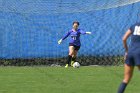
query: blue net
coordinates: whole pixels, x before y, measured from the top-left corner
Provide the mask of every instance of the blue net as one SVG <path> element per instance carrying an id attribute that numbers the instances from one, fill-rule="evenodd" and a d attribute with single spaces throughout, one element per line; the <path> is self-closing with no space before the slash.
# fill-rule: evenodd
<path id="1" fill-rule="evenodd" d="M 126 30 L 135 22 L 139 21 L 140 5 L 140 0 L 82 0 L 78 1 L 68 0 L 34 0 L 36 1 L 30 0 L 5 0 L 7 1 L 0 0 L 0 36 L 1 34 L 0 41 L 0 58 L 8 59 L 19 58 L 57 58 L 66 57 L 68 53 L 68 43 L 69 39 L 67 39 L 60 45 L 57 44 L 57 42 L 66 32 L 72 28 L 72 22 L 76 20 L 80 21 L 80 28 L 86 31 L 91 31 L 93 35 L 82 35 L 81 38 L 82 45 L 80 50 L 78 56 L 98 56 L 102 57 L 107 56 L 122 56 L 124 52 L 122 44 L 122 37 Z"/>

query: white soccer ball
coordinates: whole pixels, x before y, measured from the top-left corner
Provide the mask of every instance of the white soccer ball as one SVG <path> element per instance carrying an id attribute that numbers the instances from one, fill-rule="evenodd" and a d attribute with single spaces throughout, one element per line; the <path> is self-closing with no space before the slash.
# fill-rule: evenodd
<path id="1" fill-rule="evenodd" d="M 76 61 L 73 65 L 74 68 L 79 68 L 80 66 L 81 65 L 77 62 Z"/>

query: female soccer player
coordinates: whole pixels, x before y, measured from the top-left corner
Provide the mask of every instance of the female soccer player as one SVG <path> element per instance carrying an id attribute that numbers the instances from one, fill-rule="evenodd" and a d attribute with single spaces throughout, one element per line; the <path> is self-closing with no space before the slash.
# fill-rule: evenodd
<path id="1" fill-rule="evenodd" d="M 118 90 L 118 93 L 124 93 L 124 91 L 127 85 L 131 79 L 133 74 L 134 66 L 137 66 L 140 71 L 140 23 L 135 23 L 137 24 L 132 25 L 124 35 L 123 38 L 123 43 L 125 50 L 125 57 L 124 55 L 125 62 L 124 69 L 125 67 L 124 72 L 124 78 Z M 127 45 L 127 40 L 130 35 L 131 37 L 131 43 L 129 47 L 129 49 Z"/>
<path id="2" fill-rule="evenodd" d="M 73 23 L 73 29 L 72 29 L 69 31 L 67 33 L 63 38 L 58 41 L 58 44 L 62 44 L 60 43 L 69 36 L 72 38 L 70 38 L 69 47 L 69 52 L 67 60 L 67 63 L 65 67 L 66 69 L 70 64 L 71 62 L 71 67 L 75 61 L 77 53 L 80 48 L 81 44 L 80 39 L 80 34 L 91 34 L 91 32 L 85 32 L 80 29 L 78 29 L 79 24 L 80 23 L 76 21 L 74 22 Z"/>

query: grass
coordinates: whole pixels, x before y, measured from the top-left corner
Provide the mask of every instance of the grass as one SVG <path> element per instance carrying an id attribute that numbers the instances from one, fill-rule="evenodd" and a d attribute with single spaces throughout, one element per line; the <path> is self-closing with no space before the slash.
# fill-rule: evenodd
<path id="1" fill-rule="evenodd" d="M 118 67 L 120 66 L 114 67 L 116 66 L 108 67 L 110 66 L 106 67 L 98 66 L 97 67 L 91 66 L 86 67 L 85 65 L 85 67 L 81 67 L 78 69 L 73 68 L 71 67 L 67 69 L 66 69 L 63 67 L 0 67 L 0 93 L 116 93 L 118 87 L 122 80 L 123 76 L 123 67 Z M 140 72 L 137 70 L 136 69 L 132 80 L 128 86 L 125 93 L 139 93 L 140 89 L 139 88 L 140 84 L 139 82 Z"/>

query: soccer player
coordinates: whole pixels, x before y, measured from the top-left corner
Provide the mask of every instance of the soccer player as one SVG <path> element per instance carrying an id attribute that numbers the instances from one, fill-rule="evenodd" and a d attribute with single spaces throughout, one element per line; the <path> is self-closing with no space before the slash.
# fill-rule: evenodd
<path id="1" fill-rule="evenodd" d="M 77 53 L 80 48 L 81 44 L 80 39 L 80 35 L 83 34 L 91 34 L 91 32 L 85 32 L 80 29 L 78 29 L 79 24 L 80 26 L 79 22 L 75 21 L 73 23 L 73 29 L 69 30 L 65 36 L 57 42 L 59 43 L 57 44 L 61 44 L 61 42 L 69 36 L 72 38 L 70 38 L 69 47 L 69 52 L 67 60 L 67 63 L 65 67 L 66 69 L 71 63 L 71 67 L 72 66 L 76 59 Z"/>
<path id="2" fill-rule="evenodd" d="M 124 61 L 125 59 L 124 70 L 124 78 L 118 90 L 118 93 L 124 93 L 126 87 L 130 81 L 133 75 L 134 66 L 137 66 L 140 72 L 140 23 L 135 23 L 137 24 L 132 25 L 124 35 L 123 38 L 123 43 L 125 50 Z M 131 42 L 129 48 L 128 48 L 127 44 L 127 40 L 130 35 L 131 37 Z"/>

